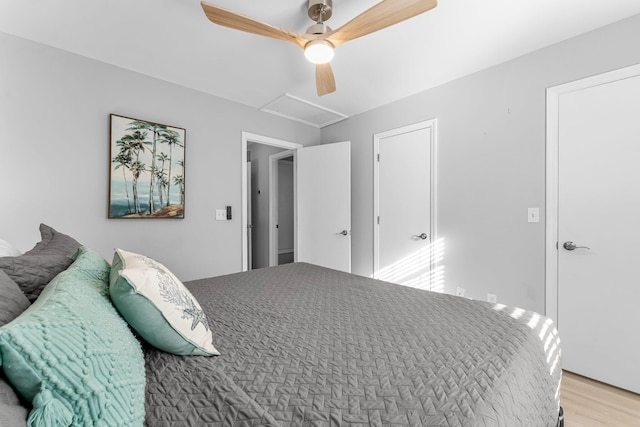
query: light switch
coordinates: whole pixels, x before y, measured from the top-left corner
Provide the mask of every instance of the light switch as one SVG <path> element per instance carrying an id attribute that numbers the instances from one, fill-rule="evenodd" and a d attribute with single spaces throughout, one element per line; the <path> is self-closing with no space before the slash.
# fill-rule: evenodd
<path id="1" fill-rule="evenodd" d="M 539 208 L 528 208 L 528 222 L 531 223 L 537 223 L 540 221 L 539 214 Z"/>
<path id="2" fill-rule="evenodd" d="M 227 220 L 227 210 L 225 209 L 217 209 L 216 212 L 216 220 L 221 221 L 221 220 L 223 221 Z"/>

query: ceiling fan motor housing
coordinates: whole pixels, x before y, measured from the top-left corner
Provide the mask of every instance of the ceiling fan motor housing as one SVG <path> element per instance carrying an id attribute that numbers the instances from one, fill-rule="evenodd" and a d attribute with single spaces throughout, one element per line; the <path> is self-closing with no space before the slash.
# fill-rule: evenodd
<path id="1" fill-rule="evenodd" d="M 313 21 L 320 23 L 325 21 L 329 19 L 332 15 L 332 0 L 309 0 L 308 15 Z"/>
<path id="2" fill-rule="evenodd" d="M 312 25 L 306 30 L 307 34 L 321 35 L 331 31 L 333 30 L 330 27 L 323 23 L 318 23 L 313 25 Z"/>

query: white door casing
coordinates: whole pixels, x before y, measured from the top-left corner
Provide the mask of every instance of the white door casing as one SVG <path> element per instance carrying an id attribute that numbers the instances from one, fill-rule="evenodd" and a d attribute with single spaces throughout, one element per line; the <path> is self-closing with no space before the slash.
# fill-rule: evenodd
<path id="1" fill-rule="evenodd" d="M 351 272 L 351 214 L 350 163 L 350 142 L 344 142 L 306 147 L 298 149 L 294 167 L 296 176 L 295 189 L 297 196 L 296 225 L 297 232 L 295 238 L 294 256 L 296 261 L 307 262 L 347 272 Z"/>
<path id="2" fill-rule="evenodd" d="M 251 194 L 251 179 L 252 165 L 251 160 L 245 163 L 247 167 L 246 176 L 247 194 L 248 196 L 246 200 L 247 206 L 247 225 L 246 229 L 247 237 L 247 247 L 246 251 L 247 255 L 247 268 L 248 270 L 252 269 L 252 230 L 253 226 L 251 222 L 252 215 Z"/>
<path id="3" fill-rule="evenodd" d="M 637 303 L 640 299 L 640 287 L 637 283 L 640 272 L 640 250 L 637 243 L 640 239 L 640 200 L 637 195 L 640 184 L 640 65 L 547 89 L 547 229 L 546 314 L 557 322 L 563 349 L 563 368 L 635 392 L 640 392 L 640 342 L 637 331 L 640 319 Z M 572 242 L 586 248 L 564 249 L 564 242 Z"/>
<path id="4" fill-rule="evenodd" d="M 432 119 L 374 135 L 374 278 L 428 290 L 442 290 L 442 272 L 436 264 L 441 254 L 441 244 L 436 237 L 435 182 L 436 119 Z"/>

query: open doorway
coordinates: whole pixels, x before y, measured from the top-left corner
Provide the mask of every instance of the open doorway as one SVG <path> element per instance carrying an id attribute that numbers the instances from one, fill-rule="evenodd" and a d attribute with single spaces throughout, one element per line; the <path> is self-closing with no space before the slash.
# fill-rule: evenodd
<path id="1" fill-rule="evenodd" d="M 269 199 L 269 266 L 291 263 L 295 261 L 295 238 L 295 150 L 287 150 L 269 156 L 269 184 L 270 188 Z"/>
<path id="2" fill-rule="evenodd" d="M 303 145 L 243 132 L 242 145 L 243 152 L 242 215 L 243 239 L 243 271 L 277 265 L 294 257 L 295 228 L 294 203 L 293 199 L 294 189 L 294 172 L 293 153 Z M 282 199 L 276 198 L 281 193 Z M 270 164 L 276 159 L 275 165 Z"/>
<path id="3" fill-rule="evenodd" d="M 248 216 L 249 264 L 247 269 L 255 269 L 278 265 L 289 262 L 293 262 L 294 252 L 294 188 L 293 151 L 255 142 L 250 142 L 247 147 L 248 171 L 248 193 L 247 205 L 249 209 Z"/>

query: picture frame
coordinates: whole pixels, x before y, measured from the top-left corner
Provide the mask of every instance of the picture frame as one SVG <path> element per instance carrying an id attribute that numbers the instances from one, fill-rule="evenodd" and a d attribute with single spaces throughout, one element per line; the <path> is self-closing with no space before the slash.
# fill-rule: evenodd
<path id="1" fill-rule="evenodd" d="M 160 218 L 183 219 L 185 204 L 185 159 L 186 129 L 114 114 L 110 114 L 109 192 L 108 207 L 108 219 L 156 219 Z"/>

